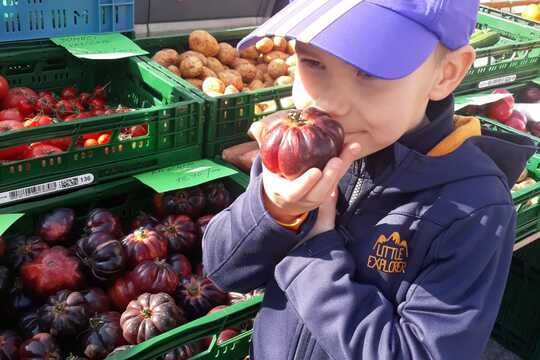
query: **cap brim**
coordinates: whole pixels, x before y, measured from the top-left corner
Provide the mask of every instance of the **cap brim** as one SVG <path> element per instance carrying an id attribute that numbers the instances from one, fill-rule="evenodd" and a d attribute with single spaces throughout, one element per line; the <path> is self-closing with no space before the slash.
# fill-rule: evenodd
<path id="1" fill-rule="evenodd" d="M 240 49 L 254 45 L 257 41 L 266 36 L 282 36 L 315 46 L 335 56 L 368 74 L 383 79 L 398 79 L 409 75 L 423 63 L 437 46 L 438 40 L 435 35 L 417 23 L 391 10 L 365 1 L 329 0 L 296 0 L 274 16 L 238 44 Z"/>

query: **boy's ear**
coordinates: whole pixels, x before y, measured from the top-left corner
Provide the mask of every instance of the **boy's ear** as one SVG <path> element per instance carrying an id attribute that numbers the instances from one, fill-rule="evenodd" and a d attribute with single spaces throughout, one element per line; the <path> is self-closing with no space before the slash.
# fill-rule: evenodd
<path id="1" fill-rule="evenodd" d="M 433 85 L 429 94 L 430 100 L 437 101 L 444 99 L 457 88 L 473 64 L 476 58 L 475 50 L 469 45 L 468 45 L 453 51 L 446 50 L 441 56 L 439 64 L 437 81 Z"/>

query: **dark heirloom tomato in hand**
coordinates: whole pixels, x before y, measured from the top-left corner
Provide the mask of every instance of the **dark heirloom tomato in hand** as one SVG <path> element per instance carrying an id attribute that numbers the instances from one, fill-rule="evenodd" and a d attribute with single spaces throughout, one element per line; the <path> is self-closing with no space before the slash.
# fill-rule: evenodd
<path id="1" fill-rule="evenodd" d="M 206 198 L 201 188 L 199 186 L 190 188 L 173 191 L 165 193 L 162 198 L 163 206 L 164 211 L 168 214 L 181 215 L 179 214 L 186 215 L 192 218 L 196 218 L 200 216 L 204 210 L 206 205 Z"/>
<path id="2" fill-rule="evenodd" d="M 178 303 L 186 312 L 188 319 L 195 319 L 208 313 L 213 308 L 219 305 L 227 304 L 229 300 L 228 295 L 220 291 L 208 278 L 195 275 L 193 275 L 180 281 L 176 290 L 176 299 Z"/>
<path id="3" fill-rule="evenodd" d="M 158 232 L 147 228 L 140 228 L 125 237 L 122 242 L 125 248 L 129 266 L 134 267 L 138 264 L 146 260 L 152 260 L 158 258 L 164 258 L 167 254 L 168 245 L 167 240 L 162 237 Z"/>
<path id="4" fill-rule="evenodd" d="M 1 235 L 0 238 L 0 258 L 4 256 L 6 253 L 7 245 L 5 240 Z"/>
<path id="5" fill-rule="evenodd" d="M 22 265 L 21 270 L 21 275 L 24 286 L 27 290 L 31 291 L 38 295 L 43 296 L 51 295 L 62 289 L 72 290 L 80 288 L 83 283 L 83 277 L 79 260 L 70 254 L 68 250 L 62 247 L 57 246 L 50 249 L 45 250 L 35 259 Z"/>
<path id="6" fill-rule="evenodd" d="M 199 218 L 196 223 L 198 228 L 200 237 L 202 238 L 203 235 L 206 230 L 206 228 L 210 221 L 215 215 L 209 214 L 211 215 L 205 215 Z"/>
<path id="7" fill-rule="evenodd" d="M 86 231 L 90 233 L 99 232 L 105 232 L 110 234 L 117 239 L 122 237 L 123 233 L 121 223 L 118 218 L 109 211 L 105 209 L 98 209 L 93 210 L 88 214 L 86 226 Z"/>
<path id="8" fill-rule="evenodd" d="M 152 294 L 148 293 L 144 293 L 137 298 L 137 300 L 131 301 L 125 311 L 121 316 L 120 323 L 123 330 L 123 337 L 131 344 L 138 344 L 144 341 L 185 323 L 183 311 L 176 305 L 173 298 L 169 295 L 165 293 Z"/>
<path id="9" fill-rule="evenodd" d="M 174 293 L 179 280 L 179 276 L 174 270 L 164 259 L 155 261 L 148 260 L 137 265 L 131 274 L 135 287 L 139 289 L 142 292 L 156 293 L 163 292 L 172 295 Z"/>
<path id="10" fill-rule="evenodd" d="M 18 355 L 19 350 L 19 346 L 21 345 L 22 339 L 13 331 L 9 330 L 5 330 L 0 332 L 0 360 L 16 360 L 20 357 Z"/>
<path id="11" fill-rule="evenodd" d="M 39 325 L 39 316 L 37 311 L 31 311 L 26 313 L 18 319 L 17 326 L 26 339 L 27 338 L 31 337 L 41 332 Z"/>
<path id="12" fill-rule="evenodd" d="M 198 241 L 198 234 L 197 229 L 193 221 L 187 215 L 170 215 L 165 218 L 154 228 L 168 241 L 168 251 L 171 253 L 176 253 L 189 254 L 194 248 Z"/>
<path id="13" fill-rule="evenodd" d="M 68 240 L 74 221 L 75 215 L 73 210 L 65 208 L 61 208 L 55 210 L 52 212 L 45 215 L 38 229 L 38 235 L 46 242 L 52 245 L 64 242 Z"/>
<path id="14" fill-rule="evenodd" d="M 173 254 L 167 258 L 167 262 L 171 265 L 172 269 L 176 272 L 180 279 L 188 276 L 192 274 L 192 266 L 188 258 L 181 254 Z"/>
<path id="15" fill-rule="evenodd" d="M 93 316 L 93 315 L 107 312 L 111 310 L 111 306 L 109 298 L 105 291 L 99 288 L 92 288 L 81 292 L 86 302 L 86 311 L 88 316 Z"/>
<path id="16" fill-rule="evenodd" d="M 49 248 L 49 246 L 37 236 L 31 236 L 27 237 L 22 235 L 11 240 L 8 246 L 8 262 L 12 265 L 14 269 L 18 269 L 23 263 L 28 262 L 33 260 L 43 251 Z"/>
<path id="17" fill-rule="evenodd" d="M 89 329 L 84 333 L 82 341 L 82 346 L 84 350 L 84 354 L 91 360 L 98 359 L 102 359 L 106 358 L 108 354 L 118 347 L 126 344 L 122 334 L 122 329 L 120 325 L 120 314 L 116 312 L 108 312 L 89 318 Z"/>
<path id="18" fill-rule="evenodd" d="M 83 295 L 79 292 L 74 292 L 67 290 L 62 290 L 48 298 L 47 303 L 40 308 L 38 313 L 40 328 L 44 331 L 48 332 L 52 335 L 60 338 L 78 335 L 87 326 L 88 320 L 86 313 L 86 302 Z"/>
<path id="19" fill-rule="evenodd" d="M 135 285 L 132 278 L 131 273 L 128 273 L 123 276 L 117 279 L 111 288 L 109 288 L 108 293 L 109 297 L 116 309 L 123 311 L 129 303 L 131 301 L 137 298 L 141 293 L 141 292 Z"/>
<path id="20" fill-rule="evenodd" d="M 122 243 L 114 238 L 111 234 L 103 232 L 96 232 L 82 238 L 77 242 L 76 253 L 82 263 L 92 275 L 95 278 L 102 281 L 108 280 L 120 274 L 125 268 L 127 260 L 125 251 Z"/>
<path id="21" fill-rule="evenodd" d="M 330 159 L 340 155 L 344 141 L 344 130 L 340 123 L 334 120 L 327 114 L 315 108 L 308 108 L 302 111 L 294 110 L 282 114 L 283 118 L 278 118 L 263 135 L 260 154 L 264 166 L 270 171 L 288 179 L 295 179 L 311 168 L 315 167 L 322 170 Z"/>
<path id="22" fill-rule="evenodd" d="M 116 354 L 118 353 L 132 349 L 135 345 L 125 345 L 118 347 L 111 352 L 108 356 L 107 358 L 111 357 Z"/>
<path id="23" fill-rule="evenodd" d="M 212 213 L 217 213 L 221 211 L 231 204 L 231 200 L 230 193 L 226 188 L 223 182 L 219 181 L 215 181 L 201 185 L 202 189 L 206 196 L 206 211 Z"/>
<path id="24" fill-rule="evenodd" d="M 40 333 L 25 341 L 19 349 L 19 360 L 62 360 L 63 358 L 61 350 L 53 336 L 47 333 Z"/>

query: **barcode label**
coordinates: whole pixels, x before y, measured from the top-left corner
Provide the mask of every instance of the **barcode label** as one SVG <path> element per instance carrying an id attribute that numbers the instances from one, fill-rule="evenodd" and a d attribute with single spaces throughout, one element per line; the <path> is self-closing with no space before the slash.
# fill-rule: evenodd
<path id="1" fill-rule="evenodd" d="M 3 204 L 11 202 L 34 197 L 78 187 L 90 184 L 94 182 L 94 178 L 93 174 L 86 174 L 72 177 L 50 182 L 27 187 L 1 193 L 0 194 L 0 204 Z"/>
<path id="2" fill-rule="evenodd" d="M 481 89 L 500 85 L 514 82 L 517 79 L 517 75 L 510 75 L 508 76 L 486 80 L 479 83 L 478 88 Z"/>

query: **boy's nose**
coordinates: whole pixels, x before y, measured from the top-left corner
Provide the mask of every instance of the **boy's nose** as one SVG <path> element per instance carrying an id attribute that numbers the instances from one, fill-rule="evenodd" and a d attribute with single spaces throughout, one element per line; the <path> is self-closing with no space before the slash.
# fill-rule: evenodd
<path id="1" fill-rule="evenodd" d="M 326 96 L 322 96 L 321 98 L 315 99 L 311 105 L 327 113 L 332 117 L 337 119 L 343 117 L 347 115 L 351 107 L 344 102 L 334 97 Z"/>

